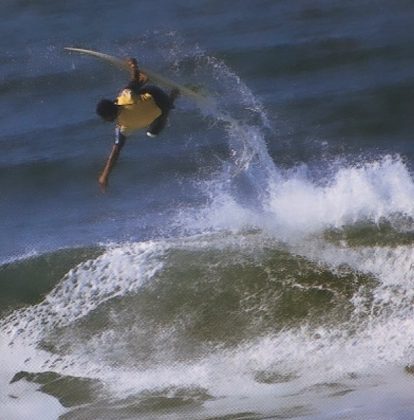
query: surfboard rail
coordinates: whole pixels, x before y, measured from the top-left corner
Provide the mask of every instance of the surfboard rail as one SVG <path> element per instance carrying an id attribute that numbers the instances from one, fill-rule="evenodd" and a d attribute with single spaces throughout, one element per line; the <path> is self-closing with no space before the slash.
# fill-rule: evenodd
<path id="1" fill-rule="evenodd" d="M 181 94 L 185 95 L 198 102 L 207 102 L 208 98 L 192 89 L 177 83 L 147 68 L 140 65 L 140 70 L 148 76 L 151 82 L 162 85 L 165 87 L 179 90 Z M 89 55 L 110 63 L 123 70 L 130 70 L 126 60 L 112 55 L 88 49 L 73 47 L 64 47 L 66 51 Z"/>

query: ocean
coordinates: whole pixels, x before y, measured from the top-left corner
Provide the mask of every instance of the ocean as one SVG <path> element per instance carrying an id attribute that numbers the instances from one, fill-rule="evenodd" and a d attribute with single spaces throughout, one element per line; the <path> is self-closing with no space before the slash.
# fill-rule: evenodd
<path id="1" fill-rule="evenodd" d="M 255 0 L 86 1 L 2 0 L 0 35 L 0 146 L 0 420 L 237 419 L 334 419 L 393 420 L 414 419 L 414 304 L 414 2 L 406 0 Z M 93 49 L 121 57 L 136 57 L 141 64 L 183 85 L 195 87 L 210 99 L 199 104 L 184 95 L 178 98 L 165 131 L 153 140 L 140 131 L 129 137 L 104 194 L 96 182 L 113 144 L 114 126 L 95 115 L 95 105 L 101 98 L 114 98 L 128 81 L 128 75 L 104 62 L 63 50 L 67 46 Z"/>

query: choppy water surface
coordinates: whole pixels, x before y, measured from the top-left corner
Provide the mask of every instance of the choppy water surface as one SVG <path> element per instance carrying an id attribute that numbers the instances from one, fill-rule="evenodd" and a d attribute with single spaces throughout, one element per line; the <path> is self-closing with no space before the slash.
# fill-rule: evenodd
<path id="1" fill-rule="evenodd" d="M 409 1 L 317 2 L 294 1 L 172 2 L 59 2 L 7 0 L 3 6 L 0 46 L 1 103 L 0 212 L 0 419 L 224 419 L 300 418 L 311 419 L 408 419 L 414 416 L 412 365 L 414 340 L 413 286 L 414 240 L 413 124 L 414 56 L 412 52 L 414 7 Z M 179 82 L 201 87 L 212 99 L 200 107 L 181 97 L 164 133 L 154 141 L 138 133 L 130 139 L 113 174 L 108 194 L 100 194 L 96 180 L 112 144 L 112 128 L 94 116 L 95 103 L 101 98 L 114 96 L 126 81 L 126 75 L 91 58 L 66 54 L 62 47 L 70 45 L 92 48 L 122 56 L 136 56 L 145 65 Z"/>

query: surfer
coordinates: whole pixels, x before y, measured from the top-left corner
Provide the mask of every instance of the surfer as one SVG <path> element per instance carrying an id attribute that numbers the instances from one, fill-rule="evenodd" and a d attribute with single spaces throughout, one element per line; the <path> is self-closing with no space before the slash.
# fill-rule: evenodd
<path id="1" fill-rule="evenodd" d="M 127 135 L 136 130 L 147 128 L 147 136 L 154 138 L 162 131 L 166 124 L 169 112 L 174 108 L 174 102 L 179 94 L 179 89 L 172 89 L 169 95 L 158 87 L 151 85 L 147 85 L 148 80 L 148 76 L 139 70 L 136 59 L 130 57 L 128 64 L 131 76 L 131 80 L 127 86 L 121 91 L 116 100 L 103 99 L 97 104 L 96 111 L 99 116 L 104 120 L 110 122 L 116 122 L 115 135 L 115 140 L 112 149 L 105 166 L 98 180 L 102 190 L 105 191 L 108 183 L 109 176 L 126 141 Z"/>

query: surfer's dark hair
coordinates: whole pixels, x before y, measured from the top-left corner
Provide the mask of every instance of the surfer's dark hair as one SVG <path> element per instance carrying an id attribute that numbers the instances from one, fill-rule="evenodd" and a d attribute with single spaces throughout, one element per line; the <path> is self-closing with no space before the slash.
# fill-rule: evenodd
<path id="1" fill-rule="evenodd" d="M 117 118 L 119 110 L 118 111 L 118 107 L 113 101 L 106 99 L 101 99 L 103 100 L 99 101 L 96 107 L 96 113 L 106 121 L 113 121 Z"/>

